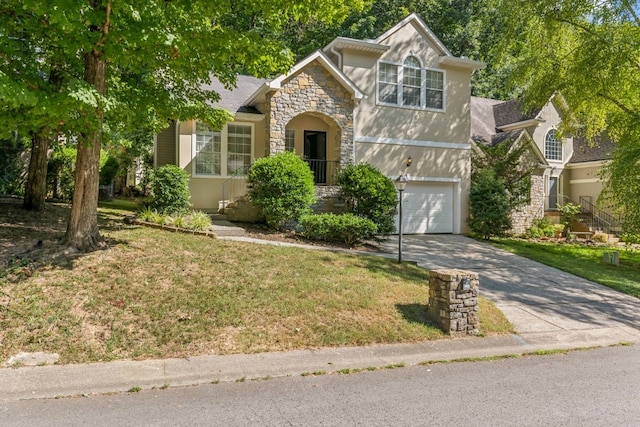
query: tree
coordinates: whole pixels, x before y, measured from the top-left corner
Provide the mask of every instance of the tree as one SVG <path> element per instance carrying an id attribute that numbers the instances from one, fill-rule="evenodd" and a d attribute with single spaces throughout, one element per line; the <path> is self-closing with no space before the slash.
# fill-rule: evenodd
<path id="1" fill-rule="evenodd" d="M 506 234 L 512 227 L 508 197 L 504 184 L 501 180 L 496 178 L 494 171 L 490 168 L 485 168 L 478 173 L 476 179 L 471 183 L 470 198 L 470 211 L 468 223 L 472 231 L 487 240 L 492 236 L 501 236 Z"/>
<path id="2" fill-rule="evenodd" d="M 75 190 L 65 240 L 68 245 L 84 251 L 96 249 L 102 241 L 97 224 L 97 212 L 100 147 L 109 136 L 103 122 L 122 120 L 131 127 L 153 116 L 158 127 L 165 125 L 168 118 L 185 119 L 198 118 L 219 129 L 229 115 L 210 106 L 219 96 L 202 88 L 214 76 L 229 87 L 235 84 L 235 72 L 240 68 L 260 77 L 284 71 L 292 64 L 292 58 L 281 42 L 270 36 L 291 20 L 321 19 L 331 23 L 346 15 L 349 6 L 338 0 L 280 2 L 276 0 L 220 2 L 205 0 L 97 1 L 64 0 L 64 4 L 31 0 L 5 0 L 0 7 L 0 34 L 11 35 L 9 46 L 0 48 L 0 94 L 2 129 L 17 129 L 19 123 L 37 131 L 40 123 L 56 129 L 61 126 L 67 136 L 78 141 Z M 53 69 L 54 64 L 65 64 L 57 103 L 50 105 L 35 83 L 42 79 L 42 69 Z M 251 28 L 235 28 L 236 17 L 250 17 Z"/>
<path id="3" fill-rule="evenodd" d="M 531 177 L 537 166 L 537 162 L 529 161 L 526 155 L 529 149 L 526 143 L 514 145 L 512 140 L 507 140 L 492 146 L 479 143 L 477 145 L 479 152 L 472 152 L 471 164 L 472 168 L 472 181 L 479 179 L 481 172 L 486 169 L 491 169 L 496 179 L 508 184 L 506 191 L 510 212 L 517 208 L 530 203 Z"/>
<path id="4" fill-rule="evenodd" d="M 553 93 L 560 92 L 566 102 L 563 109 L 563 133 L 581 134 L 595 145 L 598 136 L 606 130 L 607 136 L 618 144 L 614 159 L 605 171 L 608 191 L 604 194 L 620 207 L 625 219 L 625 227 L 640 231 L 640 217 L 637 213 L 640 190 L 635 179 L 630 181 L 625 173 L 637 170 L 640 163 L 638 146 L 640 142 L 640 74 L 638 70 L 640 66 L 640 21 L 637 4 L 628 0 L 614 0 L 606 2 L 596 2 L 589 0 L 544 0 L 532 2 L 516 2 L 509 0 L 495 0 L 495 4 L 505 18 L 505 24 L 497 51 L 507 52 L 513 71 L 508 82 L 511 87 L 522 87 L 528 105 L 543 105 Z M 512 43 L 516 36 L 525 38 L 523 43 Z M 517 61 L 512 54 L 517 51 Z"/>

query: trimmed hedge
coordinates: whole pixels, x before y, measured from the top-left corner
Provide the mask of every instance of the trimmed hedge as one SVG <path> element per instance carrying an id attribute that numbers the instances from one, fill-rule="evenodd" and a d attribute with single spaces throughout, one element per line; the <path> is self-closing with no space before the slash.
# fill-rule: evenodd
<path id="1" fill-rule="evenodd" d="M 371 238 L 377 233 L 377 227 L 373 221 L 351 214 L 346 214 L 338 215 L 330 213 L 315 215 L 304 215 L 300 220 L 303 235 L 312 240 L 342 243 L 349 245 L 353 245 L 365 239 Z"/>
<path id="2" fill-rule="evenodd" d="M 278 229 L 287 221 L 296 221 L 303 215 L 309 213 L 311 206 L 315 201 L 315 191 L 313 174 L 306 162 L 305 162 L 292 152 L 284 152 L 274 156 L 257 159 L 248 172 L 247 180 L 248 194 L 250 201 L 261 210 L 268 226 L 274 229 Z"/>

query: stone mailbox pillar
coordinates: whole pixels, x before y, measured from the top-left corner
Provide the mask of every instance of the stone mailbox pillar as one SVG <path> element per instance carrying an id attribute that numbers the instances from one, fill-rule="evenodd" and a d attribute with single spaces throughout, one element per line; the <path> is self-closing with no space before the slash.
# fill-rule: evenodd
<path id="1" fill-rule="evenodd" d="M 431 270 L 429 274 L 429 293 L 428 316 L 446 333 L 454 335 L 479 334 L 478 298 L 479 284 L 477 273 L 461 270 Z"/>

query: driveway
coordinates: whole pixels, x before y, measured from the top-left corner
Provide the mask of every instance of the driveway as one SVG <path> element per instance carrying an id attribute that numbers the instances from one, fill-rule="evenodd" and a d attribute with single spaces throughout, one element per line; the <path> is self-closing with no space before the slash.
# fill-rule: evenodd
<path id="1" fill-rule="evenodd" d="M 480 280 L 480 293 L 494 302 L 512 323 L 518 334 L 526 339 L 545 340 L 576 340 L 583 339 L 586 344 L 590 337 L 595 338 L 609 337 L 613 343 L 624 341 L 640 341 L 640 299 L 630 296 L 570 274 L 504 251 L 464 236 L 456 235 L 403 235 L 403 260 L 414 261 L 420 266 L 427 269 L 460 269 L 478 272 Z M 383 245 L 386 251 L 397 256 L 398 245 L 397 237 L 393 237 Z"/>

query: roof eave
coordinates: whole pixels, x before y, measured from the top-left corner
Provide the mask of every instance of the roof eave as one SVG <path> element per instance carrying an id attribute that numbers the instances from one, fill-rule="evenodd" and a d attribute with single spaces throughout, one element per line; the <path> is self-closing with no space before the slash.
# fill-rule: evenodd
<path id="1" fill-rule="evenodd" d="M 536 126 L 546 121 L 543 119 L 533 118 L 535 119 L 530 119 L 509 124 L 501 126 L 496 129 L 503 131 L 507 131 L 514 130 L 531 126 Z"/>
<path id="2" fill-rule="evenodd" d="M 360 40 L 342 37 L 337 37 L 321 50 L 325 52 L 339 51 L 345 49 L 349 49 L 369 53 L 373 53 L 379 56 L 383 54 L 389 50 L 391 46 L 382 44 L 372 41 Z"/>
<path id="3" fill-rule="evenodd" d="M 462 58 L 451 56 L 445 56 L 439 56 L 439 61 L 440 65 L 447 67 L 459 68 L 471 70 L 475 70 L 483 68 L 486 66 L 486 63 L 479 61 L 472 60 L 467 58 Z"/>

